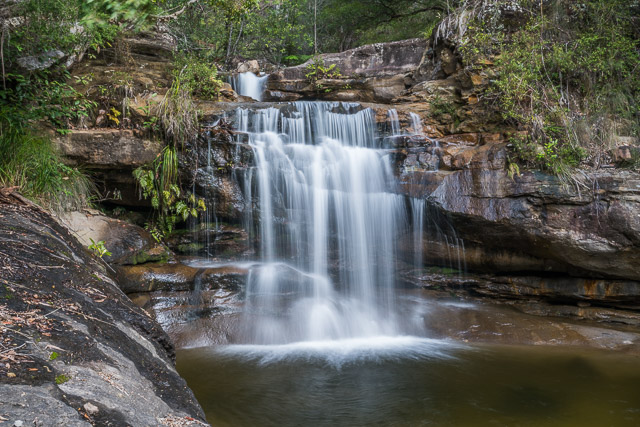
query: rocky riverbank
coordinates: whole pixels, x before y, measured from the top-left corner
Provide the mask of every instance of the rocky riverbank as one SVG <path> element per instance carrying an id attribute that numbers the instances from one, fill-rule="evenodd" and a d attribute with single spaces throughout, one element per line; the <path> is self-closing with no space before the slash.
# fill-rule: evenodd
<path id="1" fill-rule="evenodd" d="M 168 336 L 157 323 L 131 302 L 119 288 L 109 267 L 87 251 L 69 231 L 49 215 L 20 197 L 4 191 L 0 197 L 0 308 L 2 339 L 0 345 L 0 421 L 9 425 L 60 426 L 188 426 L 205 425 L 203 412 L 185 382 L 174 368 L 174 348 Z"/>

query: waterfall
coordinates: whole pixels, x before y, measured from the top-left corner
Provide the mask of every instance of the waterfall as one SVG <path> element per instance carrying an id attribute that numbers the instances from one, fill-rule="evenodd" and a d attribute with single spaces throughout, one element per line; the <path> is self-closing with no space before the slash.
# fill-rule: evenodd
<path id="1" fill-rule="evenodd" d="M 412 127 L 415 135 L 421 135 L 423 134 L 423 130 L 422 121 L 419 115 L 413 112 L 410 112 L 410 115 L 412 123 Z"/>
<path id="2" fill-rule="evenodd" d="M 387 112 L 389 119 L 389 126 L 390 136 L 399 136 L 405 134 L 401 131 L 398 113 L 396 109 L 391 109 Z M 409 113 L 411 120 L 411 127 L 413 131 L 412 134 L 415 135 L 423 135 L 423 129 L 422 120 L 419 115 L 413 112 Z"/>
<path id="3" fill-rule="evenodd" d="M 401 135 L 398 115 L 396 109 L 389 109 L 388 112 L 390 126 L 391 136 L 396 136 Z"/>
<path id="4" fill-rule="evenodd" d="M 414 266 L 417 268 L 421 268 L 423 264 L 423 250 L 424 228 L 426 205 L 426 201 L 423 199 L 411 198 L 413 240 L 414 262 Z"/>
<path id="5" fill-rule="evenodd" d="M 264 92 L 267 80 L 269 76 L 268 75 L 262 76 L 258 76 L 251 72 L 245 72 L 231 77 L 231 84 L 233 89 L 240 95 L 249 97 L 254 99 L 257 101 L 262 101 L 262 97 Z"/>
<path id="6" fill-rule="evenodd" d="M 258 212 L 250 214 L 259 217 L 260 251 L 263 263 L 251 272 L 246 291 L 246 338 L 249 342 L 264 344 L 342 339 L 398 334 L 398 327 L 394 310 L 395 256 L 399 231 L 407 224 L 404 198 L 390 192 L 388 186 L 395 181 L 389 157 L 378 145 L 374 113 L 355 104 L 320 102 L 298 102 L 281 109 L 271 108 L 254 111 L 239 109 L 236 115 L 236 125 L 239 131 L 248 133 L 256 165 L 249 178 L 256 195 Z"/>

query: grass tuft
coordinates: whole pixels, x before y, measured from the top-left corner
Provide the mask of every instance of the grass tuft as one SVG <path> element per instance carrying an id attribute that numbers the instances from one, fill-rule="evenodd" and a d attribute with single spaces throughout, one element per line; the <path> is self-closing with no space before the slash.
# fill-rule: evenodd
<path id="1" fill-rule="evenodd" d="M 90 199 L 95 192 L 95 186 L 86 174 L 76 168 L 69 167 L 63 163 L 62 157 L 55 149 L 52 143 L 48 138 L 10 130 L 0 133 L 0 186 L 17 187 L 22 194 L 45 208 L 59 212 L 63 211 L 79 209 L 87 206 Z"/>

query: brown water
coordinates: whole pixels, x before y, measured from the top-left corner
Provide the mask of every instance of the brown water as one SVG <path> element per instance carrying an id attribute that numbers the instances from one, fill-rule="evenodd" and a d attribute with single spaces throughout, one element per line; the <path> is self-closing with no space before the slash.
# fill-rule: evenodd
<path id="1" fill-rule="evenodd" d="M 187 349 L 178 352 L 178 368 L 204 408 L 210 423 L 215 426 L 600 426 L 640 426 L 640 357 L 636 354 L 568 347 L 485 345 L 465 345 L 450 341 L 400 337 L 277 346 L 225 346 Z"/>

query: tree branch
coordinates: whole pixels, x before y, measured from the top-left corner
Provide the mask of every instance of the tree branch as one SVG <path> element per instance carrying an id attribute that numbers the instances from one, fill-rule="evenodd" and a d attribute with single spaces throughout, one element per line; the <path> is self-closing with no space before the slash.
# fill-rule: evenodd
<path id="1" fill-rule="evenodd" d="M 152 17 L 158 20 L 162 21 L 175 19 L 184 13 L 187 9 L 190 6 L 197 2 L 199 0 L 189 0 L 182 8 L 175 12 L 171 14 L 163 15 L 152 15 Z"/>

